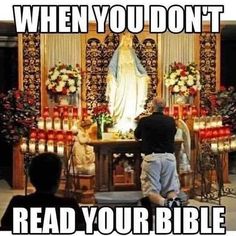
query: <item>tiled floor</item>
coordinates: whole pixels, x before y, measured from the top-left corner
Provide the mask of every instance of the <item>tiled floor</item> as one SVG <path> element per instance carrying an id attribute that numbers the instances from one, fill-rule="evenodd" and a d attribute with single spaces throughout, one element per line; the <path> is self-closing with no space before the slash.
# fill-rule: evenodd
<path id="1" fill-rule="evenodd" d="M 226 226 L 227 230 L 232 231 L 236 231 L 235 216 L 236 218 L 236 196 L 228 197 L 230 196 L 226 197 L 222 197 L 222 201 L 221 202 L 226 208 Z M 23 190 L 12 190 L 9 186 L 4 180 L 0 180 L 0 219 L 9 201 L 13 195 L 21 194 L 25 194 Z M 191 199 L 189 205 L 190 206 L 197 206 L 195 207 L 204 206 L 217 206 L 217 204 L 204 202 L 201 202 L 197 199 Z M 232 175 L 230 176 L 230 180 L 231 182 L 230 187 L 233 187 L 236 191 L 236 175 Z"/>

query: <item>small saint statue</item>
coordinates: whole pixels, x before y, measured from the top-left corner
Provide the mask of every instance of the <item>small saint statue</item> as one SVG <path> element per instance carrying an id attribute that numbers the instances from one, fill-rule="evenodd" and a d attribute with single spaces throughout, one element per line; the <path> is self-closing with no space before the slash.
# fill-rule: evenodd
<path id="1" fill-rule="evenodd" d="M 106 98 L 107 98 L 111 115 L 115 124 L 115 128 L 119 130 L 125 131 L 136 128 L 135 118 L 144 111 L 144 106 L 146 102 L 147 97 L 148 85 L 149 78 L 145 70 L 132 47 L 132 35 L 128 33 L 124 33 L 121 38 L 120 44 L 114 53 L 111 60 L 109 64 L 109 68 L 108 72 L 107 81 Z"/>
<path id="2" fill-rule="evenodd" d="M 87 144 L 90 140 L 90 138 L 88 134 L 88 130 L 90 127 L 93 121 L 87 120 L 81 122 L 76 139 L 73 147 L 74 163 L 77 173 L 82 174 L 94 175 L 95 173 L 95 156 L 94 152 L 93 147 Z"/>

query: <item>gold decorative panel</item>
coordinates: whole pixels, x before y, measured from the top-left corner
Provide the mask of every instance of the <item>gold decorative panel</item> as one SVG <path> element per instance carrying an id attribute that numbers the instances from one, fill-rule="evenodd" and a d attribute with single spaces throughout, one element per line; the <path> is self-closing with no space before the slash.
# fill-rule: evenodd
<path id="1" fill-rule="evenodd" d="M 211 33 L 205 32 L 201 34 L 200 34 L 199 38 L 200 50 L 200 60 L 199 64 L 201 76 L 201 80 L 202 88 L 200 94 L 200 106 L 206 108 L 210 110 L 211 108 L 207 101 L 208 101 L 209 96 L 213 93 L 218 89 L 220 68 L 219 65 L 220 58 L 218 57 L 220 56 L 219 49 L 220 40 L 218 39 L 219 35 Z"/>
<path id="2" fill-rule="evenodd" d="M 40 58 L 40 34 L 23 34 L 22 37 L 22 59 L 21 63 L 23 64 L 22 68 L 23 67 L 21 75 L 22 85 L 23 90 L 25 90 L 29 91 L 33 94 L 35 99 L 35 103 L 34 105 L 37 110 L 40 111 L 41 103 L 41 76 L 40 63 L 41 65 Z"/>

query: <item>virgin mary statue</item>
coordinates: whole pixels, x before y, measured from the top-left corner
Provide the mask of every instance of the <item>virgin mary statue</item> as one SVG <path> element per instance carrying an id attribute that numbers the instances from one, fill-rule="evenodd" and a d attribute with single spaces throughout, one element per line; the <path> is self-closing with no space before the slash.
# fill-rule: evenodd
<path id="1" fill-rule="evenodd" d="M 132 47 L 132 38 L 131 34 L 126 33 L 122 35 L 121 41 L 118 47 L 114 53 L 110 62 L 108 69 L 106 96 L 109 104 L 109 108 L 112 116 L 115 123 L 115 128 L 122 131 L 126 131 L 130 129 L 134 129 L 136 125 L 135 119 L 138 115 L 144 111 L 144 106 L 147 98 L 148 84 L 149 78 L 145 70 Z"/>

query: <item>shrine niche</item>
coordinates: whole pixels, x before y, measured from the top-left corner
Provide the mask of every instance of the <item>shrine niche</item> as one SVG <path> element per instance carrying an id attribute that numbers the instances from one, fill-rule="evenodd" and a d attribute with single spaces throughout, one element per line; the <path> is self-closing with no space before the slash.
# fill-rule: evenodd
<path id="1" fill-rule="evenodd" d="M 105 97 L 106 85 L 106 79 L 108 71 L 108 66 L 114 52 L 117 48 L 119 44 L 121 35 L 110 33 L 106 36 L 103 43 L 99 38 L 90 38 L 87 40 L 86 53 L 86 69 L 87 73 L 86 84 L 86 101 L 87 109 L 90 111 L 95 107 L 101 103 L 107 102 Z M 146 38 L 141 42 L 135 34 L 133 37 L 133 47 L 137 56 L 140 60 L 151 80 L 149 85 L 148 92 L 148 96 L 146 104 L 156 95 L 157 86 L 158 82 L 157 64 L 158 53 L 157 46 L 155 40 L 151 38 Z"/>

